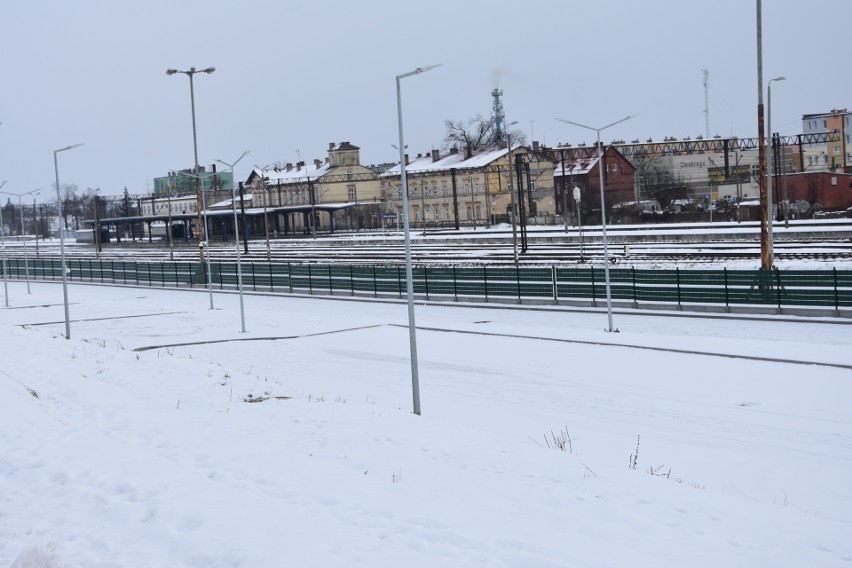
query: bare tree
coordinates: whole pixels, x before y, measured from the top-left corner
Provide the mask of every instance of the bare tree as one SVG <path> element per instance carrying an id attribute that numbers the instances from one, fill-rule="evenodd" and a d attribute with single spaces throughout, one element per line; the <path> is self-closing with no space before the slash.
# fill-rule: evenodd
<path id="1" fill-rule="evenodd" d="M 640 199 L 655 199 L 659 202 L 661 207 L 665 208 L 675 200 L 680 199 L 689 199 L 691 191 L 688 184 L 682 179 L 674 174 L 673 170 L 665 164 L 659 156 L 643 153 L 638 153 L 631 158 L 631 162 L 635 168 L 635 175 L 638 181 Z"/>
<path id="2" fill-rule="evenodd" d="M 446 147 L 460 148 L 464 150 L 466 159 L 471 157 L 474 152 L 486 148 L 493 148 L 500 147 L 505 141 L 497 138 L 505 133 L 498 133 L 493 121 L 480 115 L 476 116 L 466 121 L 448 119 L 444 121 L 445 127 L 444 143 Z M 522 131 L 516 130 L 510 132 L 513 143 L 526 144 L 526 137 Z"/>

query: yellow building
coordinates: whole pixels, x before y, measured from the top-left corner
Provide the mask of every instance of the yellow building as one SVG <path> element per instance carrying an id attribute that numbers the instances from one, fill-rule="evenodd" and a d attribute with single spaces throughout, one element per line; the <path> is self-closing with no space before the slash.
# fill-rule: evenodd
<path id="1" fill-rule="evenodd" d="M 313 164 L 307 165 L 303 162 L 263 170 L 253 169 L 245 185 L 251 190 L 251 207 L 267 207 L 273 211 L 275 231 L 284 233 L 314 228 L 322 230 L 373 228 L 381 226 L 381 185 L 376 171 L 360 164 L 360 148 L 348 142 L 337 144 L 330 142 L 326 161 L 314 160 Z"/>
<path id="2" fill-rule="evenodd" d="M 520 176 L 523 199 L 523 215 L 527 218 L 538 216 L 555 215 L 555 208 L 552 161 L 538 152 L 523 146 L 514 146 L 510 152 L 508 148 L 491 148 L 465 154 L 454 148 L 442 156 L 438 149 L 418 156 L 412 160 L 407 159 L 406 174 L 409 191 L 409 219 L 412 224 L 431 227 L 457 227 L 507 222 L 512 208 L 512 197 L 509 190 L 516 187 Z M 382 194 L 385 198 L 386 210 L 402 216 L 401 170 L 399 163 L 380 175 Z M 510 155 L 515 167 L 510 168 Z M 516 191 L 514 198 L 519 199 Z"/>

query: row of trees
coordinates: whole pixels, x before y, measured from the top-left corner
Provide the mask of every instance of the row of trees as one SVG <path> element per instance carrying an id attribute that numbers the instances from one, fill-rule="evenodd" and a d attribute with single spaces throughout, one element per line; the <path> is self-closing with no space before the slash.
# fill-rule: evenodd
<path id="1" fill-rule="evenodd" d="M 62 184 L 60 190 L 62 198 L 63 220 L 62 225 L 67 230 L 81 230 L 82 221 L 86 219 L 135 216 L 139 214 L 138 198 L 132 198 L 126 188 L 123 196 L 112 196 L 102 197 L 98 195 L 99 188 L 88 188 L 82 192 L 76 184 Z M 47 237 L 57 229 L 56 222 L 57 211 L 55 201 L 35 205 L 31 202 L 14 203 L 10 197 L 3 206 L 3 227 L 0 227 L 4 235 L 17 235 L 21 233 L 21 222 L 23 218 L 23 233 Z"/>

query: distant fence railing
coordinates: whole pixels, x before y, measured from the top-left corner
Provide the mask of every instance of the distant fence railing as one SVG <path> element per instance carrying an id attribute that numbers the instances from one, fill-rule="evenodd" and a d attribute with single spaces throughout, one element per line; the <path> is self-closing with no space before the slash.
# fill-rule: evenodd
<path id="1" fill-rule="evenodd" d="M 660 304 L 675 307 L 705 305 L 721 306 L 808 307 L 832 308 L 836 311 L 852 307 L 852 270 L 673 270 L 610 268 L 611 296 L 614 302 L 639 308 L 644 304 Z M 596 304 L 606 299 L 604 268 L 584 267 L 429 266 L 413 268 L 413 289 L 418 298 L 478 302 L 555 303 L 574 301 Z M 406 288 L 404 266 L 390 265 L 256 263 L 242 264 L 244 290 L 274 292 L 342 295 L 404 296 Z M 203 287 L 207 284 L 205 264 L 197 262 L 147 262 L 71 259 L 66 261 L 68 281 L 168 287 Z M 34 259 L 29 261 L 29 278 L 36 280 L 56 280 L 62 277 L 60 261 L 55 259 Z M 237 288 L 237 263 L 211 263 L 211 282 L 218 289 Z M 23 259 L 8 259 L 7 276 L 22 280 L 28 277 Z"/>

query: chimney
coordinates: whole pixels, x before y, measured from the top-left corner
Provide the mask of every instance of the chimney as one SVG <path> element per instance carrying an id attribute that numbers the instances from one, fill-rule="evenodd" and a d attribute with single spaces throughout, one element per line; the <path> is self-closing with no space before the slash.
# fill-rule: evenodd
<path id="1" fill-rule="evenodd" d="M 452 147 L 451 149 L 450 147 L 449 153 L 450 155 L 454 155 L 458 154 L 458 150 L 456 147 Z"/>
<path id="2" fill-rule="evenodd" d="M 409 165 L 409 155 L 406 153 L 404 156 L 404 161 L 406 166 Z"/>
<path id="3" fill-rule="evenodd" d="M 436 162 L 440 160 L 440 150 L 438 149 L 433 149 L 432 152 L 432 163 Z"/>
<path id="4" fill-rule="evenodd" d="M 329 149 L 329 151 L 333 150 L 336 145 L 336 143 L 334 142 L 330 142 L 329 145 L 328 151 Z"/>
<path id="5" fill-rule="evenodd" d="M 211 165 L 212 169 L 212 173 L 216 173 L 216 165 L 215 163 Z"/>
<path id="6" fill-rule="evenodd" d="M 322 165 L 322 161 L 318 159 L 314 159 L 314 161 L 315 169 L 319 169 Z"/>
<path id="7" fill-rule="evenodd" d="M 293 167 L 293 164 L 291 163 L 286 163 L 285 168 L 287 172 L 291 171 Z"/>
<path id="8" fill-rule="evenodd" d="M 538 150 L 539 152 L 540 145 L 539 141 L 533 141 L 533 151 L 537 152 Z"/>

